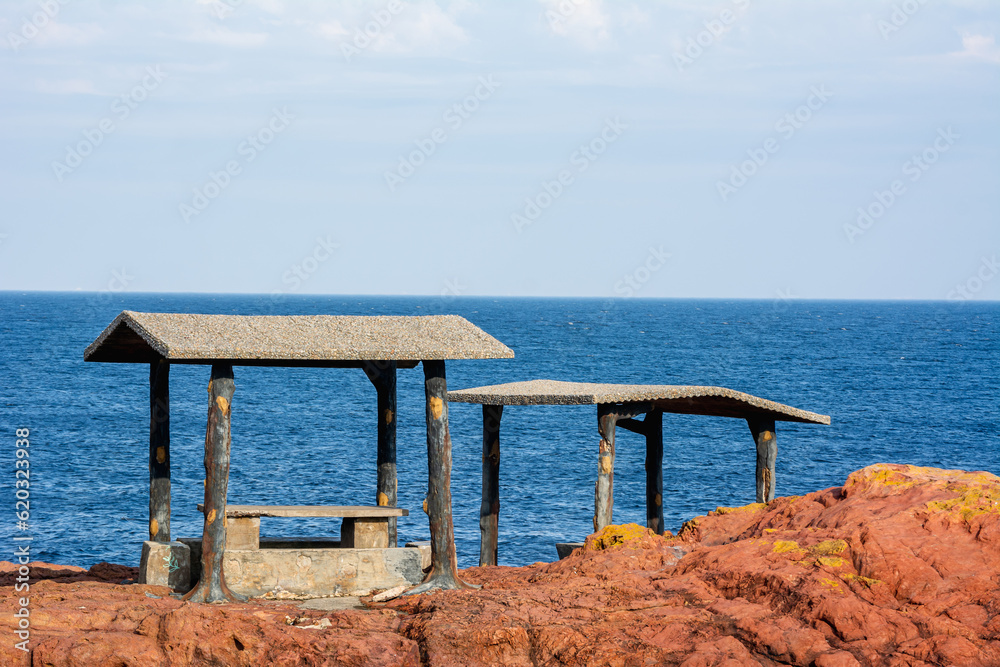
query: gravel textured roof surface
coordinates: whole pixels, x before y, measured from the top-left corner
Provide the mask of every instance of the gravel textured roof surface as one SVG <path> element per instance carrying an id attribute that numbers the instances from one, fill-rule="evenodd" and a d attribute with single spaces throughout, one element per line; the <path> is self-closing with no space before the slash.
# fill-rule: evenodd
<path id="1" fill-rule="evenodd" d="M 509 358 L 515 356 L 512 350 L 464 318 L 456 315 L 428 316 L 255 316 L 146 313 L 123 311 L 84 352 L 86 361 L 141 362 L 162 358 L 172 361 L 193 363 L 217 360 L 250 361 L 303 361 L 414 360 Z"/>
<path id="2" fill-rule="evenodd" d="M 448 395 L 449 402 L 461 402 L 494 405 L 567 405 L 649 402 L 668 412 L 717 416 L 740 417 L 751 415 L 767 415 L 776 420 L 826 424 L 830 424 L 830 417 L 792 407 L 723 387 L 672 385 L 635 385 L 567 382 L 550 380 L 533 380 L 451 391 Z"/>

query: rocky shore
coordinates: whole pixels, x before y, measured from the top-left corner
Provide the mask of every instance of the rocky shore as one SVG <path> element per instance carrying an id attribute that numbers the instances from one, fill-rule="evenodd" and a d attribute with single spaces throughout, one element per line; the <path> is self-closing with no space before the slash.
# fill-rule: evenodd
<path id="1" fill-rule="evenodd" d="M 112 665 L 684 665 L 690 667 L 791 664 L 836 667 L 855 665 L 1000 665 L 1000 479 L 993 474 L 877 464 L 851 474 L 843 486 L 739 508 L 723 508 L 688 522 L 677 536 L 659 537 L 636 525 L 612 526 L 588 538 L 585 546 L 559 562 L 522 567 L 471 568 L 462 572 L 465 580 L 483 585 L 481 590 L 445 592 L 367 604 L 368 609 L 333 612 L 306 610 L 289 601 L 258 601 L 231 605 L 190 604 L 170 597 L 167 588 L 121 583 L 135 578 L 135 569 L 103 563 L 87 569 L 34 562 L 30 594 L 30 654 L 15 649 L 15 565 L 0 564 L 0 579 L 6 611 L 0 619 L 0 663 L 7 665 L 85 666 Z"/>

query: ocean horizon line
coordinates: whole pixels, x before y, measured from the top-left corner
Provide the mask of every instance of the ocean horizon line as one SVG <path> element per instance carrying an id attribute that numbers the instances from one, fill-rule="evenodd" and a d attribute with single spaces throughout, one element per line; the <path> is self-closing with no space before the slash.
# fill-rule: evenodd
<path id="1" fill-rule="evenodd" d="M 73 295 L 103 295 L 111 297 L 187 296 L 204 297 L 247 297 L 281 299 L 332 298 L 357 299 L 379 298 L 443 300 L 447 302 L 477 299 L 510 300 L 530 300 L 603 301 L 626 302 L 638 301 L 651 302 L 693 302 L 697 301 L 736 302 L 856 303 L 966 304 L 970 303 L 985 304 L 1000 304 L 1000 299 L 975 298 L 967 299 L 933 299 L 910 297 L 875 298 L 771 296 L 767 297 L 748 297 L 702 296 L 688 297 L 666 296 L 596 296 L 465 294 L 460 295 L 422 294 L 344 293 L 299 292 L 293 293 L 157 291 L 66 290 L 29 290 L 7 289 L 0 291 L 0 295 L 28 294 Z"/>

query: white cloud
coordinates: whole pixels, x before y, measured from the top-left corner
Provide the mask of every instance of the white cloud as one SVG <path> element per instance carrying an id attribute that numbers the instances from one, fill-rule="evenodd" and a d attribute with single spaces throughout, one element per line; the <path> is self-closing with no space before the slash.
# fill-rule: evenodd
<path id="1" fill-rule="evenodd" d="M 366 45 L 362 47 L 381 54 L 404 56 L 411 55 L 439 55 L 449 53 L 470 40 L 467 33 L 455 20 L 463 5 L 455 4 L 445 11 L 433 0 L 418 3 L 403 3 L 401 10 L 395 14 L 382 11 L 378 20 L 373 11 L 355 12 L 351 16 L 328 17 L 325 21 L 314 24 L 311 31 L 330 41 L 350 43 L 361 48 L 357 42 L 362 39 Z"/>
<path id="2" fill-rule="evenodd" d="M 183 37 L 186 41 L 213 44 L 238 48 L 253 48 L 261 46 L 267 42 L 269 38 L 268 33 L 258 32 L 237 32 L 223 27 L 221 28 L 199 28 Z"/>
<path id="3" fill-rule="evenodd" d="M 350 35 L 350 31 L 339 21 L 334 20 L 317 24 L 315 31 L 324 38 L 336 41 L 342 40 Z"/>
<path id="4" fill-rule="evenodd" d="M 540 0 L 545 7 L 544 18 L 553 34 L 570 39 L 588 50 L 596 50 L 606 46 L 611 41 L 610 26 L 610 17 L 604 12 L 601 0 Z"/>
<path id="5" fill-rule="evenodd" d="M 91 23 L 83 23 L 71 25 L 54 21 L 40 32 L 36 40 L 38 44 L 49 47 L 57 47 L 86 45 L 94 42 L 105 33 L 99 24 Z"/>
<path id="6" fill-rule="evenodd" d="M 956 52 L 950 55 L 958 57 L 985 62 L 1000 64 L 1000 49 L 995 42 L 994 36 L 967 33 L 962 35 L 962 43 L 963 47 L 962 51 Z"/>
<path id="7" fill-rule="evenodd" d="M 19 25 L 9 21 L 3 21 L 0 25 L 0 30 L 6 37 L 3 41 L 4 45 L 18 50 L 26 45 L 30 45 L 35 48 L 55 48 L 72 47 L 88 45 L 98 40 L 104 33 L 102 27 L 95 23 L 80 23 L 76 24 L 60 23 L 53 19 L 39 28 L 29 24 L 31 29 L 25 28 L 23 23 Z"/>
<path id="8" fill-rule="evenodd" d="M 93 81 L 86 79 L 50 80 L 39 79 L 35 81 L 35 90 L 39 92 L 47 94 L 66 95 L 85 94 L 96 95 L 100 94 L 95 87 Z"/>
<path id="9" fill-rule="evenodd" d="M 434 2 L 424 2 L 414 7 L 416 15 L 408 15 L 404 11 L 399 18 L 399 29 L 393 34 L 393 39 L 375 43 L 372 47 L 377 51 L 400 54 L 417 53 L 428 55 L 450 52 L 456 47 L 468 41 L 468 37 L 464 29 L 457 25 L 454 17 L 445 12 Z"/>

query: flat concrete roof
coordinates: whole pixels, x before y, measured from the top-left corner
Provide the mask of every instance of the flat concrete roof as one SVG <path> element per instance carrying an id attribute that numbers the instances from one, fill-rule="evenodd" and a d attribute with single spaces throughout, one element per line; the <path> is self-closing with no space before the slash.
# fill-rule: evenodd
<path id="1" fill-rule="evenodd" d="M 779 421 L 830 424 L 830 417 L 796 408 L 723 387 L 674 385 L 636 385 L 568 382 L 541 379 L 450 391 L 448 401 L 493 405 L 573 405 L 621 403 L 651 403 L 666 412 L 744 418 L 748 416 L 766 416 Z"/>
<path id="2" fill-rule="evenodd" d="M 259 316 L 148 313 L 123 311 L 84 352 L 84 361 L 135 363 L 165 359 L 173 363 L 208 364 L 222 360 L 237 365 L 292 366 L 344 366 L 366 361 L 408 361 L 410 367 L 423 360 L 509 358 L 515 356 L 512 350 L 464 318 L 456 315 L 426 316 Z"/>

